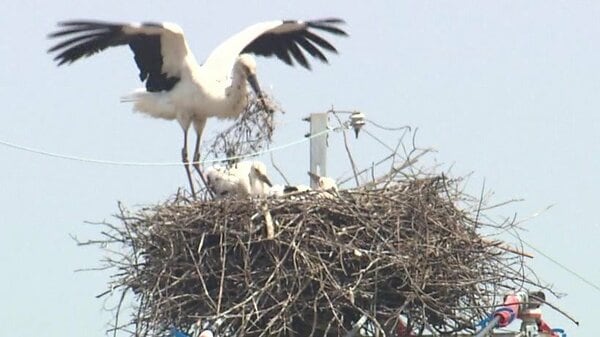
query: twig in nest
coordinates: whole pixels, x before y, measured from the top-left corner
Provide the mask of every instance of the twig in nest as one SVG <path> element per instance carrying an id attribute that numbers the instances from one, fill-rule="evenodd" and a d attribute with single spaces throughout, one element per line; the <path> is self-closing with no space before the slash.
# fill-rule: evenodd
<path id="1" fill-rule="evenodd" d="M 275 234 L 275 229 L 272 217 L 267 204 L 265 203 L 262 208 L 263 211 L 263 215 L 265 219 L 265 223 L 267 238 L 269 239 L 273 239 Z"/>
<path id="2" fill-rule="evenodd" d="M 500 241 L 483 238 L 482 241 L 490 245 L 509 252 L 529 258 L 533 258 L 535 257 L 531 254 L 510 246 Z"/>

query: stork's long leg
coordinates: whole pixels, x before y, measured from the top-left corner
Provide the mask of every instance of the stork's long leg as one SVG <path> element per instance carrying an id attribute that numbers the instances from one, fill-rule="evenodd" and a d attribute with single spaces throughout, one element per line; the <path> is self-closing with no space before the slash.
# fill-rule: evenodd
<path id="1" fill-rule="evenodd" d="M 210 197 L 214 199 L 214 195 L 210 187 L 209 187 L 200 167 L 200 152 L 201 134 L 197 133 L 197 135 L 193 159 L 193 163 L 192 164 L 195 169 L 199 175 L 210 196 Z"/>
<path id="2" fill-rule="evenodd" d="M 191 191 L 193 198 L 196 198 L 195 188 L 194 187 L 190 170 L 187 147 L 187 140 L 188 130 L 184 128 L 184 141 L 182 151 L 182 160 L 187 176 Z"/>

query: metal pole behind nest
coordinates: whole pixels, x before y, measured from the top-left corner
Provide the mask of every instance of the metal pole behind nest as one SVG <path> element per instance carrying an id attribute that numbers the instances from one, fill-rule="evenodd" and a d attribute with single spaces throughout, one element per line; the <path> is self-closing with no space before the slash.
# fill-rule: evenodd
<path id="1" fill-rule="evenodd" d="M 323 131 L 327 130 L 328 124 L 328 112 L 323 112 L 321 113 L 312 113 L 309 118 L 310 124 L 310 135 L 314 135 L 319 133 L 323 133 L 319 136 L 311 138 L 310 143 L 310 172 L 320 176 L 326 176 L 327 152 L 327 133 Z M 310 185 L 313 189 L 317 188 L 317 182 L 310 178 Z"/>

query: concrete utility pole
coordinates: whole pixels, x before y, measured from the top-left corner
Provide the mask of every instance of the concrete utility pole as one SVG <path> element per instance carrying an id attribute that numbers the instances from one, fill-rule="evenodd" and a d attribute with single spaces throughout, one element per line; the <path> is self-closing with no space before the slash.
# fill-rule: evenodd
<path id="1" fill-rule="evenodd" d="M 310 135 L 312 136 L 316 134 L 323 133 L 321 135 L 310 138 L 310 172 L 320 176 L 327 176 L 327 140 L 328 134 L 325 132 L 328 127 L 328 112 L 323 112 L 321 113 L 312 113 L 309 118 L 310 126 Z M 316 183 L 313 179 L 310 179 L 310 185 L 313 189 L 317 188 Z"/>

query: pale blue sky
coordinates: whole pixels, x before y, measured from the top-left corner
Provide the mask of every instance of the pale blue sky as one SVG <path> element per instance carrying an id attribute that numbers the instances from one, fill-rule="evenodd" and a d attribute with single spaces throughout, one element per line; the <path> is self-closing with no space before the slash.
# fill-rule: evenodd
<path id="1" fill-rule="evenodd" d="M 347 20 L 350 39 L 333 39 L 341 54 L 330 58 L 330 66 L 314 65 L 312 72 L 291 68 L 270 59 L 258 60 L 259 81 L 281 103 L 288 114 L 278 117 L 276 144 L 284 144 L 303 136 L 308 126 L 299 118 L 331 107 L 363 110 L 369 118 L 384 124 L 419 127 L 418 145 L 439 150 L 433 157 L 456 176 L 474 172 L 467 188 L 477 194 L 485 178 L 486 186 L 496 192 L 495 201 L 524 197 L 525 201 L 504 207 L 500 214 L 526 217 L 551 204 L 555 207 L 526 223 L 524 239 L 596 284 L 600 284 L 600 221 L 596 210 L 600 183 L 600 1 L 393 1 L 377 3 L 362 1 L 313 1 L 291 2 L 267 1 L 221 2 L 193 1 L 144 1 L 12 1 L 3 3 L 0 42 L 0 95 L 3 102 L 0 117 L 0 140 L 71 155 L 121 161 L 178 162 L 181 137 L 179 125 L 133 114 L 129 105 L 119 103 L 119 97 L 140 85 L 130 51 L 126 48 L 112 50 L 69 67 L 57 68 L 45 51 L 52 44 L 45 38 L 59 20 L 81 18 L 129 21 L 174 21 L 183 27 L 196 57 L 201 61 L 220 41 L 250 24 L 269 19 L 338 16 Z M 74 269 L 95 266 L 101 255 L 96 249 L 76 247 L 69 234 L 90 239 L 97 231 L 83 221 L 110 220 L 119 200 L 133 207 L 163 200 L 186 182 L 182 167 L 113 167 L 67 161 L 17 151 L 0 145 L 2 164 L 0 179 L 0 260 L 4 268 L 0 282 L 2 336 L 29 336 L 37 334 L 53 337 L 72 335 L 103 336 L 110 315 L 102 311 L 104 302 L 93 297 L 105 289 L 107 273 L 75 273 Z M 542 278 L 568 297 L 550 300 L 582 321 L 579 329 L 546 306 L 544 313 L 551 325 L 566 328 L 571 336 L 595 337 L 600 293 L 539 255 L 531 264 Z M 288 175 L 297 181 L 305 180 L 309 147 L 305 144 L 274 155 Z M 363 136 L 350 142 L 358 161 L 365 166 L 388 153 Z M 337 178 L 350 169 L 337 135 L 333 135 L 328 172 Z M 395 135 L 383 134 L 390 143 Z"/>

